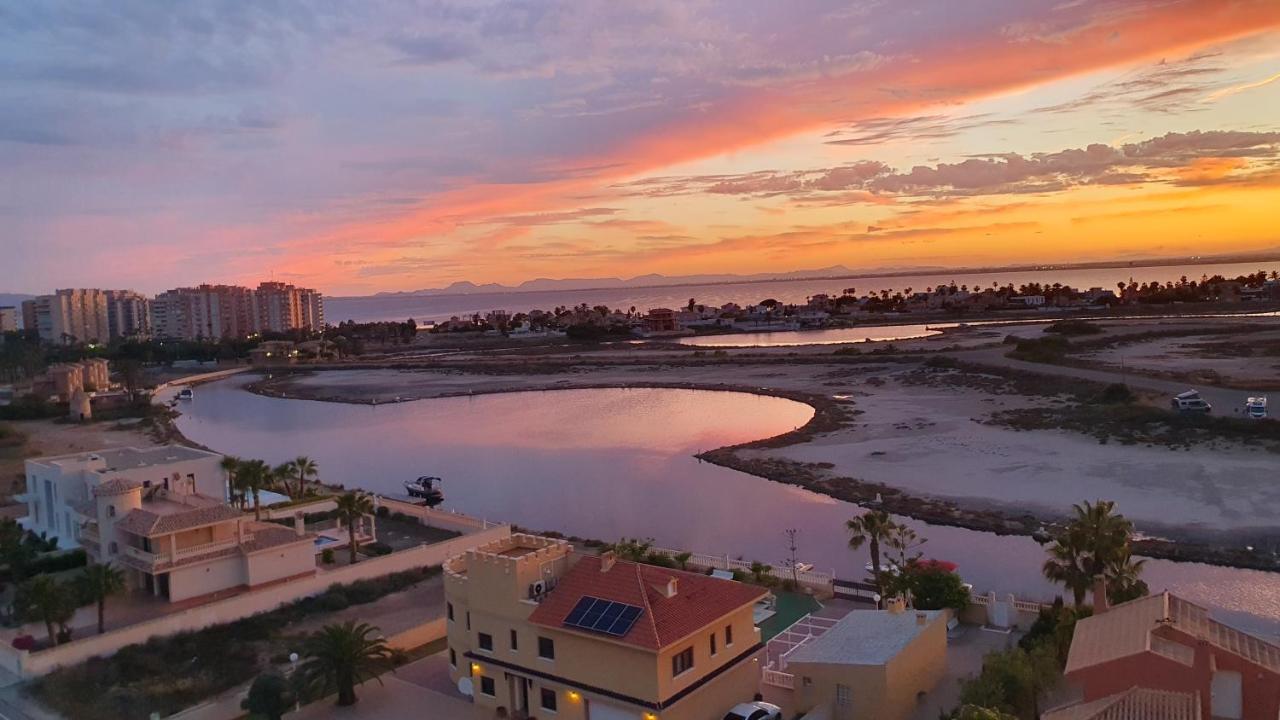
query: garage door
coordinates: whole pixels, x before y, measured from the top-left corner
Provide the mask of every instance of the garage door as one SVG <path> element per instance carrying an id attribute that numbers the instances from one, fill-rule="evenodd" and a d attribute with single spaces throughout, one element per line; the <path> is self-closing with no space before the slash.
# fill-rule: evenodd
<path id="1" fill-rule="evenodd" d="M 587 720 L 640 720 L 642 714 L 632 708 L 625 708 L 602 702 L 591 700 L 587 702 L 586 714 Z"/>

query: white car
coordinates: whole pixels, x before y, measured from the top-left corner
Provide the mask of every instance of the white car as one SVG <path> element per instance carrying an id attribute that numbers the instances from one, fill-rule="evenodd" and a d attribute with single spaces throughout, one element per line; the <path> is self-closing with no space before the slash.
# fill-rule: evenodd
<path id="1" fill-rule="evenodd" d="M 781 707 L 761 701 L 755 701 L 748 703 L 741 703 L 730 710 L 723 720 L 781 720 Z"/>
<path id="2" fill-rule="evenodd" d="M 1253 419 L 1264 419 L 1268 417 L 1267 404 L 1267 397 L 1263 396 L 1259 397 L 1249 397 L 1246 403 L 1245 409 L 1247 416 Z"/>

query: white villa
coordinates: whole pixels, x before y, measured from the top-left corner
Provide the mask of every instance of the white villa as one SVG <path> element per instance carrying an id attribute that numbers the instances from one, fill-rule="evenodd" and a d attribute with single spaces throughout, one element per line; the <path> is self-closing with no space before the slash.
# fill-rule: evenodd
<path id="1" fill-rule="evenodd" d="M 227 476 L 221 467 L 221 454 L 173 445 L 148 449 L 124 448 L 30 460 L 26 461 L 28 516 L 22 521 L 27 529 L 57 537 L 63 546 L 82 545 L 96 562 L 112 562 L 125 570 L 129 586 L 174 602 L 231 589 L 256 586 L 315 573 L 316 538 L 304 531 L 300 514 L 292 528 L 253 520 L 228 504 Z"/>
<path id="2" fill-rule="evenodd" d="M 93 499 L 92 489 L 113 478 L 135 481 L 144 488 L 169 486 L 175 478 L 190 481 L 196 493 L 223 501 L 229 499 L 226 474 L 220 466 L 223 455 L 178 445 L 169 445 L 152 448 L 119 448 L 31 459 L 25 462 L 28 514 L 23 520 L 24 528 L 58 539 L 63 547 L 74 547 L 79 540 L 79 524 L 73 506 L 81 506 Z"/>

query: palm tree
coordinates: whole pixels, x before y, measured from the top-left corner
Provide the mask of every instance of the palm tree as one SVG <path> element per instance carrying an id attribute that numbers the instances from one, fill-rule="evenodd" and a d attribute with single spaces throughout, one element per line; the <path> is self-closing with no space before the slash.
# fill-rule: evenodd
<path id="1" fill-rule="evenodd" d="M 888 540 L 897 526 L 886 512 L 875 510 L 870 510 L 861 516 L 847 521 L 846 526 L 850 533 L 849 547 L 854 550 L 860 549 L 864 544 L 868 544 L 872 563 L 874 581 L 879 592 L 883 589 L 881 578 L 881 543 Z"/>
<path id="2" fill-rule="evenodd" d="M 56 645 L 58 641 L 58 634 L 54 627 L 62 631 L 75 613 L 76 607 L 72 599 L 74 595 L 69 589 L 49 575 L 38 575 L 18 587 L 15 596 L 14 605 L 19 616 L 26 622 L 43 622 L 46 628 L 51 646 Z"/>
<path id="3" fill-rule="evenodd" d="M 309 691 L 312 696 L 321 696 L 337 691 L 337 706 L 350 706 L 356 702 L 355 686 L 371 678 L 377 679 L 379 672 L 391 668 L 393 653 L 382 638 L 377 636 L 378 629 L 366 623 L 358 623 L 353 620 L 344 623 L 327 625 L 307 638 L 303 645 L 302 654 L 306 659 L 297 669 L 297 679 L 301 687 Z"/>
<path id="4" fill-rule="evenodd" d="M 290 481 L 294 475 L 294 466 L 292 460 L 273 467 L 270 473 L 271 486 L 277 486 L 283 490 L 285 494 L 292 498 L 301 496 L 301 483 L 296 496 L 290 486 Z"/>
<path id="5" fill-rule="evenodd" d="M 260 520 L 261 514 L 260 492 L 270 484 L 272 471 L 264 461 L 255 459 L 243 462 L 237 472 L 238 485 L 247 493 L 251 493 L 254 499 L 254 512 L 255 520 Z"/>
<path id="6" fill-rule="evenodd" d="M 234 497 L 237 493 L 238 487 L 237 476 L 240 468 L 243 462 L 240 458 L 230 455 L 225 455 L 220 462 L 221 469 L 226 473 L 228 481 L 229 494 Z M 243 509 L 243 497 L 241 497 L 241 509 Z"/>
<path id="7" fill-rule="evenodd" d="M 371 497 L 367 494 L 356 491 L 352 491 L 344 494 L 336 499 L 336 509 L 338 518 L 347 525 L 349 536 L 350 563 L 355 564 L 357 560 L 356 526 L 364 516 L 373 514 L 374 509 Z"/>
<path id="8" fill-rule="evenodd" d="M 318 465 L 312 460 L 305 456 L 299 456 L 293 460 L 292 464 L 294 469 L 297 474 L 299 482 L 298 490 L 300 495 L 304 492 L 305 485 L 307 478 L 314 478 L 318 481 Z"/>
<path id="9" fill-rule="evenodd" d="M 87 565 L 82 575 L 77 578 L 78 587 L 81 592 L 81 599 L 97 604 L 98 634 L 105 633 L 105 604 L 108 597 L 124 590 L 125 586 L 125 580 L 122 571 L 116 568 L 109 563 Z"/>
<path id="10" fill-rule="evenodd" d="M 1065 534 L 1046 550 L 1050 556 L 1045 562 L 1042 569 L 1044 576 L 1051 581 L 1062 584 L 1072 592 L 1074 604 L 1078 608 L 1084 604 L 1086 594 L 1090 587 L 1092 580 L 1085 569 L 1081 551 L 1073 542 L 1069 534 Z"/>
<path id="11" fill-rule="evenodd" d="M 773 569 L 771 565 L 765 564 L 758 561 L 753 561 L 750 566 L 750 572 L 755 583 L 762 585 L 765 583 L 765 578 L 770 575 Z"/>
<path id="12" fill-rule="evenodd" d="M 1084 594 L 1094 583 L 1100 581 L 1104 592 L 1109 583 L 1122 583 L 1130 593 L 1136 589 L 1143 561 L 1132 561 L 1130 542 L 1133 531 L 1132 522 L 1120 514 L 1114 512 L 1114 502 L 1100 500 L 1094 503 L 1085 502 L 1073 506 L 1075 516 L 1048 550 L 1050 557 L 1044 565 L 1043 572 L 1047 578 L 1062 583 L 1072 591 L 1077 606 L 1083 604 Z"/>

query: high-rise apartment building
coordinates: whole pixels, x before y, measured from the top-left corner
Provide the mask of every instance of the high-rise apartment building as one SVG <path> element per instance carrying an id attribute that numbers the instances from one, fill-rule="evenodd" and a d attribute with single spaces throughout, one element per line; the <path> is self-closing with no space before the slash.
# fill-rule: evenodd
<path id="1" fill-rule="evenodd" d="M 324 325 L 321 294 L 311 289 L 302 289 L 282 283 L 263 283 L 255 290 L 241 286 L 209 285 L 171 290 L 157 296 L 152 304 L 152 317 L 155 335 L 162 338 L 188 339 L 245 338 L 261 332 L 287 332 L 295 330 L 318 330 Z"/>
<path id="2" fill-rule="evenodd" d="M 0 333 L 9 332 L 14 332 L 18 330 L 18 309 L 12 306 L 0 306 Z"/>
<path id="3" fill-rule="evenodd" d="M 108 342 L 111 338 L 107 304 L 107 292 L 99 289 L 59 289 L 54 294 L 39 297 L 23 302 L 24 328 L 36 330 L 43 341 L 66 344 L 77 342 Z"/>
<path id="4" fill-rule="evenodd" d="M 147 338 L 152 334 L 151 300 L 142 294 L 128 290 L 106 290 L 106 296 L 109 332 L 112 339 L 127 337 Z"/>

